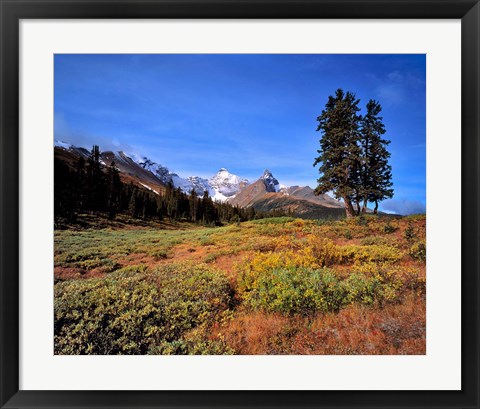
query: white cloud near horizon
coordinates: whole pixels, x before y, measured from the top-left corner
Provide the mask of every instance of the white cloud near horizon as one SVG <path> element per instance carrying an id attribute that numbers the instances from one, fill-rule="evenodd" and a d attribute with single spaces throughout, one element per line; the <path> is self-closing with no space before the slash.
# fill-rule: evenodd
<path id="1" fill-rule="evenodd" d="M 424 214 L 426 211 L 426 205 L 420 201 L 404 199 L 388 199 L 380 203 L 379 209 L 387 213 L 392 213 L 404 215 L 417 214 Z"/>

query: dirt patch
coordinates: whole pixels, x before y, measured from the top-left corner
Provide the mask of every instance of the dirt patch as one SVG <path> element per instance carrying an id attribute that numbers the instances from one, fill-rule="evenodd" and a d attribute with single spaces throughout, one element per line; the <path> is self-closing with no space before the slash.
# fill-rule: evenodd
<path id="1" fill-rule="evenodd" d="M 132 253 L 127 256 L 120 258 L 116 261 L 123 266 L 140 265 L 145 265 L 148 267 L 153 267 L 159 264 L 165 260 L 163 259 L 159 259 L 144 253 Z"/>
<path id="2" fill-rule="evenodd" d="M 236 273 L 236 266 L 242 263 L 248 252 L 244 251 L 236 254 L 230 255 L 223 255 L 216 258 L 214 264 L 217 268 L 225 272 L 229 277 L 233 277 Z"/>
<path id="3" fill-rule="evenodd" d="M 54 278 L 55 282 L 77 279 L 84 279 L 104 277 L 107 274 L 99 269 L 94 269 L 89 271 L 84 269 L 71 267 L 54 267 Z"/>
<path id="4" fill-rule="evenodd" d="M 180 244 L 171 249 L 172 257 L 169 261 L 178 261 L 178 262 L 190 260 L 203 261 L 205 257 L 209 252 L 207 246 L 196 246 L 189 243 L 184 244 Z"/>

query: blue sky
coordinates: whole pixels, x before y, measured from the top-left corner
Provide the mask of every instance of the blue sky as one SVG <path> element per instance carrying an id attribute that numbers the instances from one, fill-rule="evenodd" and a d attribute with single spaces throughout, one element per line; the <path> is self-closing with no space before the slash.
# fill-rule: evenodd
<path id="1" fill-rule="evenodd" d="M 253 55 L 55 55 L 55 139 L 86 147 L 96 144 L 103 150 L 120 150 L 148 157 L 184 177 L 194 175 L 209 178 L 222 167 L 253 182 L 268 168 L 282 184 L 315 186 L 319 169 L 312 166 L 321 133 L 316 131 L 317 119 L 330 95 L 338 88 L 354 92 L 361 101 L 362 113 L 369 99 L 377 99 L 382 105 L 393 171 L 394 198 L 381 203 L 380 209 L 405 214 L 425 211 L 426 160 L 426 60 L 425 55 L 269 55 L 265 54 Z"/>

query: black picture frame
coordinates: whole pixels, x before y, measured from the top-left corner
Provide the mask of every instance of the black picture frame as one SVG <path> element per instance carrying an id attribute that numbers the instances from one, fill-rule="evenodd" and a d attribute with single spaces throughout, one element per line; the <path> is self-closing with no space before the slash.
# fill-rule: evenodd
<path id="1" fill-rule="evenodd" d="M 0 98 L 0 198 L 0 241 L 1 334 L 0 349 L 0 408 L 7 408 L 194 408 L 452 408 L 479 408 L 479 272 L 479 189 L 480 81 L 480 6 L 478 0 L 212 0 L 132 0 L 100 1 L 78 0 L 0 0 L 1 25 Z M 45 19 L 206 18 L 345 18 L 350 19 L 371 18 L 394 19 L 461 19 L 462 52 L 462 149 L 462 227 L 462 359 L 462 391 L 37 391 L 19 390 L 19 210 L 19 19 Z"/>

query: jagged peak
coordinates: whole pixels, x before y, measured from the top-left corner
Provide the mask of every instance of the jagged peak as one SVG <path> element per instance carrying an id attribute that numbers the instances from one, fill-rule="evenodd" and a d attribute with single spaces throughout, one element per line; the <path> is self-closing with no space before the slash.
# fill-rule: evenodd
<path id="1" fill-rule="evenodd" d="M 272 178 L 273 176 L 273 174 L 269 171 L 271 170 L 265 169 L 262 176 L 263 179 Z"/>
<path id="2" fill-rule="evenodd" d="M 263 180 L 264 183 L 268 192 L 278 192 L 280 188 L 280 185 L 278 181 L 268 169 L 265 169 L 264 173 L 263 174 L 260 179 Z"/>

